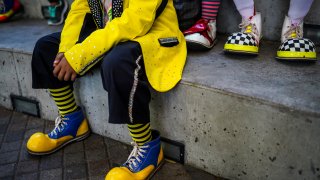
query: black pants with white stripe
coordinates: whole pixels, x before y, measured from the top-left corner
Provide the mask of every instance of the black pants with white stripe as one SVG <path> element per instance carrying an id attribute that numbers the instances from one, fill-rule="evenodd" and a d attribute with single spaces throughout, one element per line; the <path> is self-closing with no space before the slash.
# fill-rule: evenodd
<path id="1" fill-rule="evenodd" d="M 150 122 L 149 104 L 151 97 L 148 85 L 148 81 L 145 72 L 141 48 L 139 43 L 131 41 L 120 43 L 106 53 L 101 63 L 96 65 L 94 68 L 100 65 L 103 88 L 107 91 L 109 108 L 109 122 L 119 124 L 144 124 Z M 61 81 L 53 76 L 53 62 L 57 54 L 60 41 L 60 33 L 54 33 L 39 39 L 35 46 L 32 58 L 32 77 L 33 81 L 32 86 L 36 89 L 58 89 L 74 83 L 70 81 Z M 82 30 L 79 39 L 80 43 L 84 38 L 90 34 L 87 28 Z M 93 106 L 98 105 L 100 104 L 93 104 Z M 90 93 L 88 96 L 92 96 Z"/>

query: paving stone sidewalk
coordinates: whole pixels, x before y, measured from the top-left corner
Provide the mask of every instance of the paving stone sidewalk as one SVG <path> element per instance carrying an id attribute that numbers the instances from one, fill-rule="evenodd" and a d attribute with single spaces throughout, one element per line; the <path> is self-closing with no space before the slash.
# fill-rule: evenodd
<path id="1" fill-rule="evenodd" d="M 27 153 L 25 145 L 28 138 L 32 134 L 36 132 L 48 132 L 54 128 L 54 122 L 33 117 L 20 113 L 7 110 L 0 107 L 0 180 L 11 179 L 41 180 L 78 179 L 103 180 L 106 174 L 111 168 L 124 162 L 127 158 L 131 150 L 131 147 L 122 143 L 93 133 L 89 138 L 81 142 L 74 143 L 51 155 L 47 156 L 32 156 Z M 159 172 L 152 178 L 156 180 L 168 180 L 172 179 L 176 180 L 195 179 L 200 179 L 221 180 L 221 178 L 217 178 L 203 171 L 176 163 L 166 162 Z"/>

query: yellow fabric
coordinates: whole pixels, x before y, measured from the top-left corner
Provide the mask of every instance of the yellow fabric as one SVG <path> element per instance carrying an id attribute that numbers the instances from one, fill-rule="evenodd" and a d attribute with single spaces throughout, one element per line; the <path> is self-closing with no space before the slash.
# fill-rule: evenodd
<path id="1" fill-rule="evenodd" d="M 133 128 L 135 127 L 130 127 L 128 124 L 128 127 L 130 131 L 131 132 L 136 133 L 141 131 L 145 129 L 149 126 L 150 126 L 150 123 L 146 123 L 148 124 L 144 124 L 145 125 L 141 126 L 142 124 L 140 124 L 141 127 L 136 128 L 138 127 Z M 149 128 L 150 130 L 150 127 Z"/>
<path id="2" fill-rule="evenodd" d="M 71 8 L 65 21 L 65 24 L 62 31 L 61 37 L 61 41 L 59 47 L 59 52 L 65 52 L 75 45 L 75 44 L 78 40 L 82 26 L 86 13 L 90 13 L 90 10 L 88 5 L 87 0 L 74 0 L 71 6 Z"/>
<path id="3" fill-rule="evenodd" d="M 66 90 L 70 88 L 70 85 L 68 85 L 62 88 L 56 89 L 50 89 L 48 90 L 52 93 L 59 92 Z"/>
<path id="4" fill-rule="evenodd" d="M 72 106 L 72 108 L 68 110 L 64 110 L 63 108 L 57 108 L 59 109 L 59 113 L 62 115 L 65 115 L 73 112 L 77 110 L 78 107 L 77 106 L 75 102 L 73 102 L 70 106 L 71 108 Z"/>
<path id="5" fill-rule="evenodd" d="M 298 58 L 315 59 L 316 59 L 316 52 L 300 52 L 284 51 L 277 51 L 277 57 L 282 58 L 294 59 Z"/>
<path id="6" fill-rule="evenodd" d="M 127 123 L 128 127 L 132 128 L 136 128 L 142 126 L 144 124 L 128 124 Z"/>
<path id="7" fill-rule="evenodd" d="M 63 105 L 69 104 L 73 101 L 75 101 L 75 99 L 73 98 L 69 98 L 68 100 L 60 102 L 55 102 L 58 107 L 61 106 L 65 106 Z"/>
<path id="8" fill-rule="evenodd" d="M 57 92 L 52 92 L 50 91 L 51 94 L 57 97 L 58 96 L 64 96 L 70 93 L 72 93 L 72 89 L 70 88 L 68 89 L 63 91 Z"/>
<path id="9" fill-rule="evenodd" d="M 53 99 L 58 107 L 59 111 L 60 114 L 64 116 L 65 115 L 74 112 L 78 107 L 76 103 L 74 98 L 73 91 L 70 86 L 68 86 L 58 89 L 49 89 L 50 91 L 50 93 L 53 98 Z"/>
<path id="10" fill-rule="evenodd" d="M 73 93 L 68 94 L 67 96 L 61 97 L 55 97 L 57 98 L 53 97 L 54 101 L 62 101 L 67 99 L 73 96 Z"/>
<path id="11" fill-rule="evenodd" d="M 124 12 L 120 18 L 116 18 L 107 24 L 105 28 L 97 30 L 94 32 L 81 43 L 74 45 L 78 38 L 85 14 L 90 12 L 87 0 L 75 0 L 73 4 L 70 12 L 66 20 L 66 23 L 63 29 L 61 42 L 59 52 L 65 52 L 65 56 L 72 68 L 79 74 L 85 73 L 95 62 L 94 60 L 100 57 L 118 43 L 130 40 L 139 42 L 141 46 L 147 75 L 149 82 L 155 90 L 162 92 L 168 91 L 178 83 L 181 78 L 187 55 L 186 44 L 183 34 L 179 31 L 177 16 L 173 5 L 173 1 L 169 0 L 165 9 L 159 17 L 155 20 L 155 14 L 157 9 L 161 3 L 161 0 L 146 1 L 144 0 L 124 0 Z M 172 47 L 163 47 L 159 45 L 158 38 L 177 37 L 180 43 L 176 46 Z"/>
<path id="12" fill-rule="evenodd" d="M 130 133 L 130 135 L 135 142 L 140 146 L 152 140 L 151 130 L 150 127 L 150 123 L 146 123 L 148 124 L 138 124 L 138 126 L 128 124 L 128 128 Z M 136 127 L 133 127 L 134 126 Z"/>

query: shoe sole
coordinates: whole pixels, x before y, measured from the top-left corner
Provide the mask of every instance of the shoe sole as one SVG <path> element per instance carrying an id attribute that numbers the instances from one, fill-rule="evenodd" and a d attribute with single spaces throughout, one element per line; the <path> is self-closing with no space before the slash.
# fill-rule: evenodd
<path id="1" fill-rule="evenodd" d="M 84 134 L 72 139 L 68 141 L 67 141 L 61 145 L 50 151 L 46 152 L 34 152 L 27 149 L 28 153 L 32 155 L 38 155 L 36 156 L 44 155 L 48 155 L 53 153 L 59 150 L 65 146 L 69 144 L 74 142 L 78 142 L 83 140 L 89 136 L 91 132 L 90 130 Z"/>
<path id="2" fill-rule="evenodd" d="M 224 52 L 227 54 L 234 54 L 245 55 L 249 55 L 256 56 L 260 53 L 256 52 L 244 51 L 238 51 L 234 50 L 224 49 Z"/>
<path id="3" fill-rule="evenodd" d="M 288 58 L 278 57 L 274 57 L 278 60 L 281 61 L 285 61 L 300 62 L 315 62 L 319 59 L 313 58 Z"/>
<path id="4" fill-rule="evenodd" d="M 165 161 L 164 157 L 163 159 L 159 164 L 156 169 L 154 169 L 146 179 L 146 180 L 150 180 L 156 173 L 158 171 L 161 169 L 165 162 Z"/>
<path id="5" fill-rule="evenodd" d="M 218 40 L 217 42 L 217 39 L 215 39 L 212 44 L 211 46 L 206 46 L 205 44 L 197 42 L 197 41 L 188 40 L 187 43 L 187 48 L 192 50 L 201 51 L 206 51 L 212 49 L 213 46 L 217 44 Z"/>

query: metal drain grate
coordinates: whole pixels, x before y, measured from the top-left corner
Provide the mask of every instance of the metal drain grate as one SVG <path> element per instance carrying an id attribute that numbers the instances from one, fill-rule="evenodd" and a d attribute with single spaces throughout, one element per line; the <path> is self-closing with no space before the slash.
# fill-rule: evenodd
<path id="1" fill-rule="evenodd" d="M 13 108 L 15 111 L 24 113 L 30 115 L 38 117 L 40 117 L 40 115 L 39 102 L 38 102 L 34 100 L 29 99 L 25 97 L 14 95 L 10 95 Z"/>
<path id="2" fill-rule="evenodd" d="M 175 161 L 179 163 L 184 164 L 185 150 L 185 145 L 179 142 L 174 141 L 163 137 L 161 137 L 161 142 L 164 153 L 165 158 Z"/>

